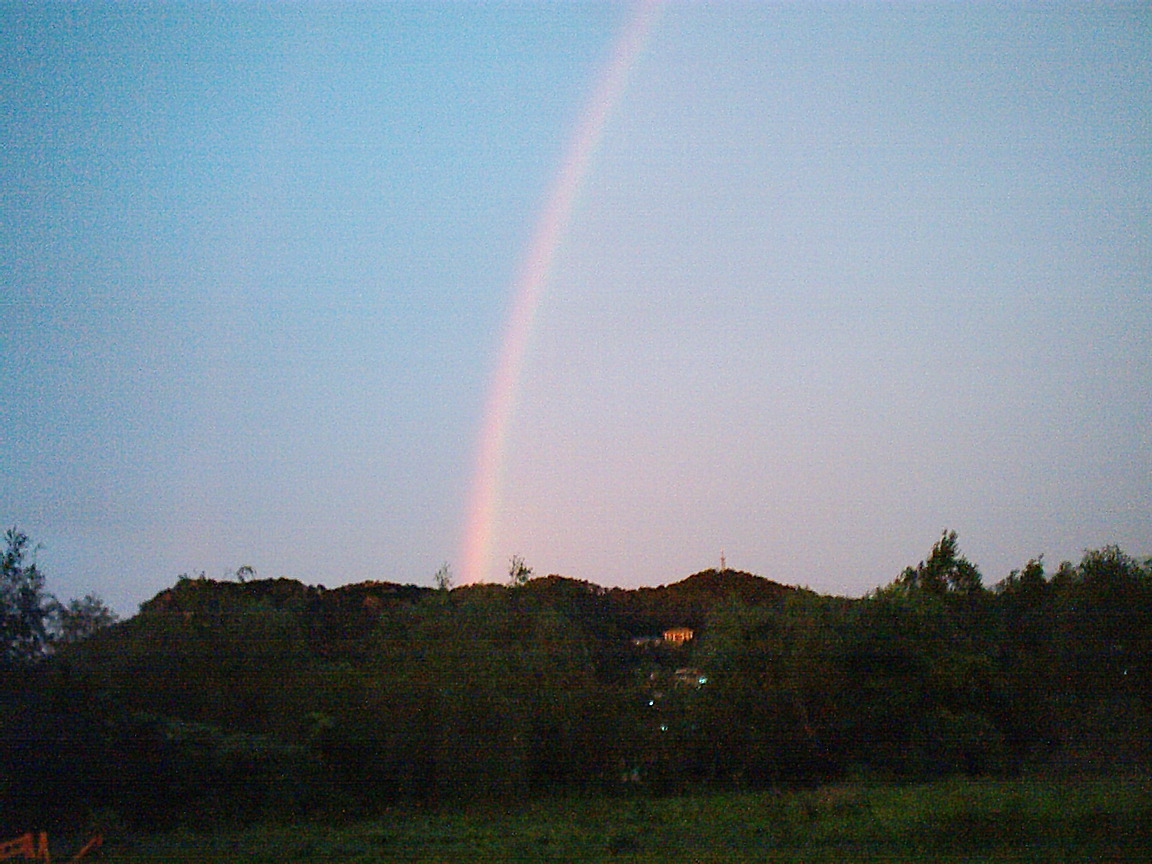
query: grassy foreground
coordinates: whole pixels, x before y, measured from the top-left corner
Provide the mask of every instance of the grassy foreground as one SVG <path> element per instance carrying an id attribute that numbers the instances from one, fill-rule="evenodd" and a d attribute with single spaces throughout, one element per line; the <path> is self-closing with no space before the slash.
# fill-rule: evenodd
<path id="1" fill-rule="evenodd" d="M 385 811 L 372 820 L 339 827 L 320 825 L 265 825 L 206 833 L 183 830 L 118 843 L 112 838 L 103 860 L 122 862 L 404 862 L 579 861 L 615 860 L 640 862 L 835 861 L 1152 861 L 1152 782 L 1147 778 L 1081 780 L 953 780 L 911 785 L 849 783 L 801 791 L 714 792 L 663 798 L 566 797 L 527 801 L 516 807 L 407 808 Z"/>

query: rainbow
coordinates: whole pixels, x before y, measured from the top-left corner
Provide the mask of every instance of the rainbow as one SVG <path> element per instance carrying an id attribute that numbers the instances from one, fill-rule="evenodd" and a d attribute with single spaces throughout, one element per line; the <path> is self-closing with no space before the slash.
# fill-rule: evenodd
<path id="1" fill-rule="evenodd" d="M 548 281 L 553 261 L 583 180 L 602 137 L 608 118 L 623 94 L 628 76 L 651 30 L 660 6 L 658 0 L 640 2 L 620 35 L 578 125 L 539 220 L 529 250 L 516 278 L 513 300 L 504 331 L 499 360 L 488 393 L 476 454 L 460 557 L 462 564 L 460 575 L 462 584 L 484 581 L 492 562 L 492 534 L 499 505 L 500 479 L 507 429 L 514 409 L 525 353 L 541 294 Z"/>

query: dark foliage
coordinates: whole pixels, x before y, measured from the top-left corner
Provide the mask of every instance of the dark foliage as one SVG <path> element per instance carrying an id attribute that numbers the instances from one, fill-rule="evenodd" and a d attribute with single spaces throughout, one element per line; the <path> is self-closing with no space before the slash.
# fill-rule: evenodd
<path id="1" fill-rule="evenodd" d="M 46 652 L 50 639 L 50 620 L 54 604 L 52 598 L 44 591 L 44 577 L 34 562 L 30 562 L 29 536 L 13 527 L 4 535 L 5 548 L 0 559 L 0 665 L 7 666 L 26 663 L 39 659 Z"/>
<path id="2" fill-rule="evenodd" d="M 136 822 L 207 821 L 344 813 L 395 801 L 513 800 L 551 790 L 592 787 L 628 793 L 681 790 L 696 784 L 769 784 L 805 782 L 858 773 L 912 778 L 962 774 L 1147 770 L 1152 756 L 1152 567 L 1107 546 L 1047 577 L 1038 559 L 988 591 L 947 532 L 927 560 L 861 601 L 821 596 L 744 573 L 705 571 L 666 587 L 625 591 L 550 575 L 517 584 L 434 589 L 373 581 L 331 590 L 282 579 L 226 582 L 187 577 L 143 605 L 138 615 L 95 632 L 35 666 L 8 666 L 0 683 L 0 788 L 11 830 L 63 814 L 108 814 Z M 659 635 L 673 626 L 692 627 L 695 637 L 683 645 L 663 642 Z"/>

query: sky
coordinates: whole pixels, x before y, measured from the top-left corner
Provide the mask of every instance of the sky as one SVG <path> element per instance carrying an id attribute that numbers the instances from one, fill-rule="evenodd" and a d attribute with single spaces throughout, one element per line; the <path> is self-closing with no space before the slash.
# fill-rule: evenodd
<path id="1" fill-rule="evenodd" d="M 0 521 L 31 536 L 50 591 L 62 599 L 96 593 L 124 616 L 185 573 L 221 578 L 242 566 L 327 587 L 373 579 L 426 585 L 444 562 L 461 579 L 505 580 L 511 555 L 535 570 L 621 587 L 667 584 L 719 563 L 827 593 L 860 597 L 920 561 L 946 528 L 991 585 L 1038 554 L 1052 567 L 1110 542 L 1141 558 L 1152 555 L 1152 16 L 1148 4 L 365 3 L 45 4 L 0 4 Z"/>

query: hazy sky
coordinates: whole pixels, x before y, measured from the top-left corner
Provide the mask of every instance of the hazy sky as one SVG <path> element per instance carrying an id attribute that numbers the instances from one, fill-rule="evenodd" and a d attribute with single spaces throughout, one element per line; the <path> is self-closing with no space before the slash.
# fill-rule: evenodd
<path id="1" fill-rule="evenodd" d="M 950 527 L 989 585 L 1040 552 L 1051 565 L 1108 542 L 1152 556 L 1152 9 L 1150 5 L 669 4 L 658 11 L 588 160 L 533 318 L 502 452 L 489 579 L 501 580 L 514 553 L 536 569 L 609 585 L 659 585 L 720 563 L 830 593 L 857 595 L 890 581 Z M 0 5 L 0 519 L 43 543 L 38 559 L 59 597 L 97 592 L 124 615 L 186 571 L 217 577 L 240 566 L 330 586 L 369 578 L 428 584 L 442 562 L 458 567 L 485 408 L 520 273 L 559 173 L 633 9 L 619 4 L 19 4 Z"/>

